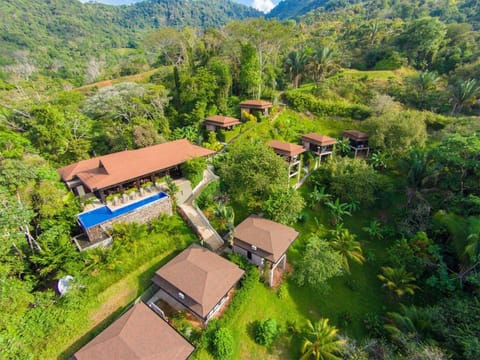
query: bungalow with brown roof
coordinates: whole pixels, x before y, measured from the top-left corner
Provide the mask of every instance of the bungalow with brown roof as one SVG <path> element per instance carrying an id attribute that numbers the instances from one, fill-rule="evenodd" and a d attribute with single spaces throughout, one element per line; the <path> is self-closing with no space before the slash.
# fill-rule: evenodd
<path id="1" fill-rule="evenodd" d="M 215 116 L 211 116 L 207 117 L 204 121 L 204 124 L 206 128 L 206 130 L 211 131 L 216 131 L 220 129 L 229 130 L 230 130 L 235 126 L 241 124 L 240 120 L 236 119 L 236 118 L 218 115 L 213 115 Z"/>
<path id="2" fill-rule="evenodd" d="M 349 140 L 350 146 L 355 153 L 355 158 L 359 154 L 365 154 L 368 158 L 369 152 L 368 138 L 369 138 L 368 134 L 361 132 L 357 130 L 347 130 L 343 132 L 343 138 Z"/>
<path id="3" fill-rule="evenodd" d="M 124 314 L 81 349 L 75 353 L 73 359 L 78 360 L 102 360 L 106 359 L 125 360 L 137 359 L 140 360 L 149 360 L 153 359 L 162 360 L 185 360 L 190 356 L 195 348 L 166 322 L 147 306 L 141 302 L 132 307 Z"/>
<path id="4" fill-rule="evenodd" d="M 244 111 L 250 114 L 250 113 L 257 112 L 261 113 L 263 116 L 267 116 L 270 108 L 274 105 L 270 102 L 262 100 L 247 100 L 240 103 L 241 118 L 243 121 L 243 115 Z"/>
<path id="5" fill-rule="evenodd" d="M 269 285 L 273 286 L 273 276 L 276 269 L 280 263 L 283 271 L 285 271 L 286 263 L 286 252 L 295 239 L 298 237 L 299 233 L 291 227 L 266 219 L 255 216 L 250 216 L 237 226 L 234 231 L 233 250 L 235 253 L 239 253 L 246 257 L 249 261 L 261 267 L 267 267 L 269 270 Z"/>
<path id="6" fill-rule="evenodd" d="M 213 155 L 214 151 L 192 144 L 186 138 L 134 150 L 128 150 L 80 161 L 57 170 L 64 182 L 76 195 L 81 196 L 92 193 L 103 202 L 105 202 L 105 196 L 111 193 L 124 192 L 125 189 L 135 187 L 139 188 L 142 183 L 152 181 L 157 177 L 161 177 L 179 168 L 180 165 L 190 159 Z"/>
<path id="7" fill-rule="evenodd" d="M 237 283 L 245 272 L 234 264 L 209 250 L 198 245 L 193 244 L 157 271 L 152 280 L 160 289 L 156 296 L 178 310 L 187 310 L 202 322 L 205 326 L 211 318 L 224 306 Z"/>
<path id="8" fill-rule="evenodd" d="M 315 162 L 315 169 L 321 162 L 323 157 L 327 157 L 333 153 L 336 142 L 336 139 L 328 136 L 316 133 L 309 133 L 302 136 L 301 138 L 304 148 L 318 156 L 318 161 Z"/>
<path id="9" fill-rule="evenodd" d="M 304 147 L 296 144 L 290 143 L 275 140 L 271 140 L 268 144 L 275 152 L 279 156 L 283 157 L 288 164 L 289 178 L 296 176 L 300 176 L 301 163 L 300 154 L 306 151 Z"/>

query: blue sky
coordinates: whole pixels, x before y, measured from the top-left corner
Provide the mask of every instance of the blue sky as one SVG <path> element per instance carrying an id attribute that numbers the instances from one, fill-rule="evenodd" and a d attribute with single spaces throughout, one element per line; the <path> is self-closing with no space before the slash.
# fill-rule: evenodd
<path id="1" fill-rule="evenodd" d="M 270 11 L 280 0 L 232 0 L 245 5 L 251 6 L 261 11 L 266 12 Z M 95 2 L 99 2 L 107 4 L 116 5 L 128 4 L 140 1 L 142 0 L 95 0 Z M 79 0 L 82 2 L 87 2 L 91 0 Z"/>

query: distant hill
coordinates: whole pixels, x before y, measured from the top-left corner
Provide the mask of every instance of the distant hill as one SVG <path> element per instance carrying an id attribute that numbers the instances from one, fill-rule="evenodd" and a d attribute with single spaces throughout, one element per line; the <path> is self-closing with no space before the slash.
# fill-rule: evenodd
<path id="1" fill-rule="evenodd" d="M 83 62 L 93 56 L 98 57 L 109 49 L 135 47 L 145 30 L 167 26 L 175 26 L 220 27 L 230 20 L 263 15 L 262 13 L 252 8 L 226 0 L 151 0 L 139 2 L 131 5 L 118 7 L 96 3 L 85 3 L 69 0 L 5 0 L 0 2 L 0 13 L 2 17 L 0 24 L 0 77 L 2 68 L 8 72 L 8 66 L 28 63 L 40 69 L 54 69 L 55 73 L 64 78 L 71 78 L 72 74 L 64 73 L 78 70 L 72 70 L 72 64 L 81 57 Z"/>
<path id="2" fill-rule="evenodd" d="M 345 13 L 373 18 L 395 18 L 410 19 L 426 16 L 439 17 L 442 21 L 449 22 L 470 23 L 476 29 L 480 29 L 480 12 L 478 8 L 478 0 L 458 0 L 454 2 L 447 1 L 423 0 L 401 0 L 393 2 L 387 2 L 383 0 L 305 0 L 301 1 L 293 0 L 283 0 L 266 16 L 270 18 L 277 18 L 281 20 L 299 18 L 313 12 L 326 14 L 331 13 L 332 18 L 340 14 L 340 17 L 344 17 Z"/>
<path id="3" fill-rule="evenodd" d="M 100 3 L 104 4 L 117 6 L 120 5 L 127 5 L 142 1 L 144 0 L 79 0 L 80 2 L 85 3 L 89 2 L 92 3 Z"/>
<path id="4" fill-rule="evenodd" d="M 296 18 L 306 14 L 314 9 L 322 7 L 329 0 L 305 0 L 301 1 L 291 0 L 283 0 L 274 8 L 272 10 L 268 15 L 269 18 L 289 19 Z"/>
<path id="5" fill-rule="evenodd" d="M 274 7 L 281 0 L 233 0 L 234 2 L 255 8 L 262 11 L 267 11 Z M 89 2 L 93 2 L 106 4 L 111 5 L 126 5 L 136 3 L 145 0 L 78 0 L 84 3 Z"/>

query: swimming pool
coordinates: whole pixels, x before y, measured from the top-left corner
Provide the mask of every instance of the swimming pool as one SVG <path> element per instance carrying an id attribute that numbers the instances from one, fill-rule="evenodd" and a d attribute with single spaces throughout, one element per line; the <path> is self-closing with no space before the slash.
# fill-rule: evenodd
<path id="1" fill-rule="evenodd" d="M 78 219 L 81 225 L 84 229 L 88 229 L 92 227 L 127 213 L 135 210 L 141 207 L 164 198 L 169 196 L 165 192 L 160 192 L 153 195 L 131 203 L 125 206 L 112 211 L 106 206 L 104 206 L 82 213 L 78 215 Z"/>

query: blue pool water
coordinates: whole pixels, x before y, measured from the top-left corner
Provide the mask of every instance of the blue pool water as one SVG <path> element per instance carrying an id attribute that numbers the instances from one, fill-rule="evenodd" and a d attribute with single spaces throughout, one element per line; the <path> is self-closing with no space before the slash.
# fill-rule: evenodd
<path id="1" fill-rule="evenodd" d="M 100 224 L 107 221 L 151 203 L 158 200 L 169 196 L 163 192 L 161 192 L 148 197 L 147 197 L 135 202 L 129 204 L 125 206 L 112 211 L 106 206 L 99 207 L 87 212 L 82 213 L 78 215 L 78 219 L 81 225 L 85 229 L 87 229 Z"/>

